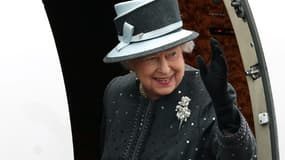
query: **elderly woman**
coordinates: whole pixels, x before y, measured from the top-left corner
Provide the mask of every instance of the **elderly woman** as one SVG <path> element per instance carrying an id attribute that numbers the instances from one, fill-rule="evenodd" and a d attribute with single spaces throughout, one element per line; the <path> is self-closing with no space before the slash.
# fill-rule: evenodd
<path id="1" fill-rule="evenodd" d="M 227 67 L 223 51 L 218 42 L 214 39 L 210 40 L 212 52 L 210 66 L 206 65 L 202 57 L 198 55 L 197 59 L 199 70 L 184 63 L 183 52 L 189 52 L 189 46 L 198 35 L 195 31 L 183 30 L 177 0 L 133 0 L 115 4 L 117 15 L 115 22 L 120 43 L 104 57 L 104 62 L 108 63 L 121 62 L 131 73 L 114 78 L 106 88 L 104 96 L 104 115 L 102 133 L 102 160 L 119 159 L 164 160 L 245 160 L 256 159 L 256 144 L 255 139 L 245 119 L 236 106 L 236 96 L 234 88 L 227 82 Z"/>

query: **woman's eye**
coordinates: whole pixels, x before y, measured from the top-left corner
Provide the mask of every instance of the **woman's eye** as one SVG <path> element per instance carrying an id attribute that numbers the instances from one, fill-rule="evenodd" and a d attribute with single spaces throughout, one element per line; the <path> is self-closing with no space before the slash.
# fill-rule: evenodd
<path id="1" fill-rule="evenodd" d="M 146 61 L 154 61 L 158 58 L 156 57 L 150 57 L 146 58 Z"/>
<path id="2" fill-rule="evenodd" d="M 178 55 L 177 52 L 171 52 L 167 54 L 167 57 L 170 58 L 176 57 Z"/>

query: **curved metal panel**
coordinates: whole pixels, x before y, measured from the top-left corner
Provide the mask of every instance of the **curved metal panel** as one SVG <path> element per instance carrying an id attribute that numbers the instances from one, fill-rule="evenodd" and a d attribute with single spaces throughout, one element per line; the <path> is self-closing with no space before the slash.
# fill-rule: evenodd
<path id="1" fill-rule="evenodd" d="M 251 94 L 251 99 L 253 107 L 256 135 L 258 146 L 258 159 L 261 160 L 279 159 L 279 153 L 276 122 L 275 109 L 273 101 L 272 91 L 270 79 L 269 74 L 267 68 L 267 62 L 265 58 L 265 53 L 263 49 L 265 44 L 260 40 L 260 36 L 264 34 L 258 30 L 259 25 L 256 25 L 255 18 L 256 14 L 252 12 L 250 4 L 246 1 L 240 0 L 225 0 L 224 2 L 231 16 L 231 20 L 233 24 L 237 37 L 242 56 L 243 61 L 245 68 L 251 69 L 255 66 L 255 70 L 259 72 L 260 78 L 254 79 L 251 77 L 248 78 L 248 82 Z M 260 119 L 260 115 L 264 114 L 268 114 L 269 122 L 265 124 L 261 124 L 262 119 Z"/>
<path id="2" fill-rule="evenodd" d="M 56 49 L 52 35 L 42 2 L 38 0 L 31 0 L 27 1 L 17 0 L 10 0 L 8 1 L 0 1 L 0 17 L 1 21 L 0 34 L 0 73 L 1 77 L 0 82 L 0 124 L 1 128 L 0 139 L 0 159 L 11 160 L 21 159 L 24 160 L 73 160 L 73 147 L 68 106 L 66 96 L 64 82 Z"/>

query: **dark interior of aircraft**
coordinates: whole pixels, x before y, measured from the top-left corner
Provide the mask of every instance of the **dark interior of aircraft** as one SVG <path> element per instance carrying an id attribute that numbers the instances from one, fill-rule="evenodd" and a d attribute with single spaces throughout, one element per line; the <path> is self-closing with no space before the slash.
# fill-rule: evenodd
<path id="1" fill-rule="evenodd" d="M 126 72 L 119 64 L 107 64 L 103 63 L 102 59 L 118 42 L 114 25 L 113 20 L 115 13 L 113 5 L 121 1 L 116 0 L 96 1 L 88 1 L 42 0 L 48 17 L 55 41 L 63 73 L 70 113 L 74 146 L 74 154 L 75 160 L 82 160 L 99 159 L 100 155 L 100 125 L 102 110 L 102 100 L 104 89 L 112 77 L 122 74 Z M 179 0 L 181 11 L 181 15 L 184 22 L 184 28 L 197 31 L 201 34 L 195 41 L 196 47 L 191 55 L 186 55 L 186 63 L 196 67 L 195 56 L 200 54 L 208 60 L 210 53 L 209 38 L 214 37 L 220 41 L 224 48 L 229 67 L 229 80 L 236 89 L 238 96 L 238 106 L 248 121 L 253 131 L 254 129 L 251 106 L 246 78 L 234 32 L 231 23 L 224 5 L 221 0 L 206 0 L 202 1 L 194 0 Z"/>

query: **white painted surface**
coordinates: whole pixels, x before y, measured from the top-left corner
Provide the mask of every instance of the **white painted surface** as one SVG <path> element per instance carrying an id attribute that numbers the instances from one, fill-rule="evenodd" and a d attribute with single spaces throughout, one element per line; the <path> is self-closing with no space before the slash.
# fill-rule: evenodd
<path id="1" fill-rule="evenodd" d="M 255 23 L 256 23 L 264 52 L 270 79 L 276 115 L 278 132 L 280 160 L 285 159 L 285 104 L 285 71 L 284 73 L 285 65 L 285 20 L 284 22 L 285 11 L 284 7 L 285 5 L 285 1 L 279 0 L 262 1 L 258 0 L 248 0 L 255 19 Z"/>
<path id="2" fill-rule="evenodd" d="M 68 106 L 62 74 L 56 48 L 46 14 L 41 0 L 0 0 L 0 160 L 73 160 L 73 150 L 71 129 Z"/>

